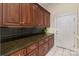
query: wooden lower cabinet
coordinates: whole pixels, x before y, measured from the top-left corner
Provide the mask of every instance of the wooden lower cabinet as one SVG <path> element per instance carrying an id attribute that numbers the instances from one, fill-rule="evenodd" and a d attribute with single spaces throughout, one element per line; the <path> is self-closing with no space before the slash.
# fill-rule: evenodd
<path id="1" fill-rule="evenodd" d="M 41 40 L 37 42 L 35 42 L 31 44 L 27 47 L 26 47 L 23 49 L 17 51 L 9 55 L 12 56 L 45 56 L 52 47 L 53 47 L 54 43 L 54 36 L 52 35 L 47 37 L 46 38 Z"/>
<path id="2" fill-rule="evenodd" d="M 20 4 L 18 3 L 3 3 L 3 25 L 6 26 L 20 26 Z"/>
<path id="3" fill-rule="evenodd" d="M 31 27 L 29 28 L 35 27 L 39 28 L 40 26 L 40 28 L 49 27 L 50 25 L 50 13 L 48 11 L 38 4 L 34 3 L 0 3 L 0 27 L 27 27 L 25 28 Z"/>

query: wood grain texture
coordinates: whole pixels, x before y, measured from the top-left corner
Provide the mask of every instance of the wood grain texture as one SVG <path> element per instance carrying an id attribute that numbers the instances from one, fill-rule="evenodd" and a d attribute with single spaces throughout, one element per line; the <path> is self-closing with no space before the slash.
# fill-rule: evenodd
<path id="1" fill-rule="evenodd" d="M 16 25 L 20 25 L 20 5 L 16 3 L 11 3 L 7 4 L 9 3 L 4 3 L 3 6 L 3 24 L 9 26 Z"/>
<path id="2" fill-rule="evenodd" d="M 2 3 L 0 3 L 0 27 L 2 25 L 2 21 L 3 15 L 2 16 L 3 11 L 2 7 Z"/>
<path id="3" fill-rule="evenodd" d="M 2 16 L 3 15 L 3 24 L 6 28 L 6 26 L 11 27 L 18 27 L 16 26 L 20 27 L 24 26 L 22 27 L 43 27 L 41 28 L 45 27 L 49 27 L 50 25 L 50 13 L 43 8 L 39 5 L 35 3 L 3 3 L 3 8 L 2 7 L 0 6 L 1 9 L 0 10 L 1 11 L 2 11 L 2 8 L 3 10 L 3 12 L 4 13 L 0 12 L 0 19 L 2 19 L 1 15 Z M 2 22 L 2 20 L 0 20 L 0 25 Z"/>

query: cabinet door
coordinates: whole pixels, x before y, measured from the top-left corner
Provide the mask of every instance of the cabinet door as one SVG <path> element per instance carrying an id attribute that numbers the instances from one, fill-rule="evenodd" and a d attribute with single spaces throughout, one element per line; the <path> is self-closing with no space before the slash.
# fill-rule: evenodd
<path id="1" fill-rule="evenodd" d="M 40 27 L 44 27 L 44 18 L 43 9 L 40 8 L 39 11 L 39 19 L 38 23 Z"/>
<path id="2" fill-rule="evenodd" d="M 51 49 L 54 45 L 54 36 L 50 36 L 49 39 L 49 49 Z"/>
<path id="3" fill-rule="evenodd" d="M 13 26 L 11 25 L 15 26 L 13 25 L 17 26 L 15 25 L 20 25 L 20 7 L 19 3 L 7 3 L 5 4 L 4 2 L 3 7 L 3 23 L 4 25 Z"/>
<path id="4" fill-rule="evenodd" d="M 41 9 L 38 5 L 34 4 L 33 5 L 33 17 L 34 25 L 37 27 L 42 27 L 42 22 L 43 22 L 41 17 L 43 16 L 42 13 Z"/>
<path id="5" fill-rule="evenodd" d="M 44 25 L 45 27 L 49 27 L 50 25 L 50 14 L 45 11 L 44 12 Z"/>
<path id="6" fill-rule="evenodd" d="M 44 45 L 40 45 L 42 46 L 39 46 L 39 56 L 44 56 Z"/>
<path id="7" fill-rule="evenodd" d="M 41 10 L 41 24 L 43 28 L 44 26 L 44 13 L 42 9 Z"/>
<path id="8" fill-rule="evenodd" d="M 35 49 L 37 48 L 37 44 L 35 43 L 31 44 L 31 45 L 27 47 L 27 53 L 29 53 Z"/>
<path id="9" fill-rule="evenodd" d="M 43 56 L 46 55 L 47 51 L 48 52 L 48 42 L 44 43 L 43 45 L 39 46 L 39 56 Z"/>
<path id="10" fill-rule="evenodd" d="M 0 3 L 0 26 L 2 26 L 2 11 L 3 13 L 2 8 L 2 3 Z"/>
<path id="11" fill-rule="evenodd" d="M 31 4 L 27 3 L 23 3 L 22 5 L 21 3 L 21 24 L 25 25 L 26 26 L 33 26 L 33 17 L 32 14 L 33 16 L 32 11 L 32 4 L 30 3 Z"/>
<path id="12" fill-rule="evenodd" d="M 47 41 L 44 45 L 44 52 L 43 52 L 45 56 L 47 54 L 48 50 L 48 43 Z"/>
<path id="13" fill-rule="evenodd" d="M 37 26 L 38 16 L 38 6 L 34 4 L 33 5 L 33 22 L 34 26 Z"/>

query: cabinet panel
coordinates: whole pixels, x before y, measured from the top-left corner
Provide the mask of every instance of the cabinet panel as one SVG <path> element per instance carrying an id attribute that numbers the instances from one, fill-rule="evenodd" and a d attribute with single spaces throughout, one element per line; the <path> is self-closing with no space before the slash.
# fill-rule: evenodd
<path id="1" fill-rule="evenodd" d="M 37 25 L 40 27 L 44 27 L 44 23 L 43 25 L 44 21 L 43 8 L 42 10 L 39 6 L 38 8 L 38 14 Z"/>
<path id="2" fill-rule="evenodd" d="M 31 44 L 31 45 L 27 47 L 27 53 L 29 53 L 35 49 L 37 48 L 37 44 L 33 43 L 35 44 Z"/>
<path id="3" fill-rule="evenodd" d="M 22 50 L 17 51 L 11 54 L 10 56 L 25 56 L 26 54 L 26 49 L 22 49 Z"/>
<path id="4" fill-rule="evenodd" d="M 43 16 L 43 11 L 38 5 L 34 4 L 33 5 L 33 20 L 36 27 L 43 27 L 43 19 L 44 21 Z"/>
<path id="5" fill-rule="evenodd" d="M 22 5 L 21 3 L 21 24 L 28 26 L 33 26 L 33 19 L 32 8 L 32 4 L 27 3 L 23 3 Z"/>
<path id="6" fill-rule="evenodd" d="M 44 56 L 48 51 L 48 42 L 44 43 L 43 45 L 39 46 L 39 56 Z"/>
<path id="7" fill-rule="evenodd" d="M 20 25 L 20 5 L 17 3 L 7 3 L 5 4 L 4 2 L 3 7 L 3 24 L 6 25 L 10 25 L 8 26 L 15 25 Z"/>
<path id="8" fill-rule="evenodd" d="M 2 3 L 0 3 L 0 27 L 2 24 L 2 14 L 3 10 L 2 7 Z"/>
<path id="9" fill-rule="evenodd" d="M 44 27 L 44 13 L 42 8 L 40 12 L 41 13 L 40 18 L 41 18 L 40 21 L 41 26 Z"/>
<path id="10" fill-rule="evenodd" d="M 38 6 L 34 4 L 33 5 L 33 23 L 36 27 L 37 24 L 38 18 Z"/>
<path id="11" fill-rule="evenodd" d="M 47 41 L 44 45 L 44 52 L 43 52 L 44 54 L 45 56 L 48 51 L 48 43 Z"/>
<path id="12" fill-rule="evenodd" d="M 39 8 L 38 8 L 38 19 L 37 23 L 39 27 L 44 27 L 44 16 L 43 9 Z"/>
<path id="13" fill-rule="evenodd" d="M 50 14 L 45 11 L 44 12 L 44 25 L 45 27 L 49 27 L 50 25 Z"/>
<path id="14" fill-rule="evenodd" d="M 42 45 L 40 46 L 39 47 L 39 56 L 44 56 L 44 46 Z"/>
<path id="15" fill-rule="evenodd" d="M 54 43 L 54 38 L 55 37 L 51 36 L 49 38 L 49 49 L 53 47 Z"/>

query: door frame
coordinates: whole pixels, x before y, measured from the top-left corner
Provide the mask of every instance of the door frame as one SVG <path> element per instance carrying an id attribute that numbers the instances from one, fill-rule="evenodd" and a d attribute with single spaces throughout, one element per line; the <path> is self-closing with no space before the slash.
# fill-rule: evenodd
<path id="1" fill-rule="evenodd" d="M 74 21 L 75 25 L 74 23 L 75 27 L 75 30 L 74 35 L 75 33 L 74 42 L 75 40 L 74 45 L 74 50 L 76 51 L 78 49 L 77 46 L 77 36 L 76 38 L 77 34 L 77 20 L 78 18 L 77 13 L 79 12 L 75 11 L 77 12 L 72 12 L 60 14 L 56 14 L 55 17 L 55 31 L 56 29 L 55 36 L 55 47 L 56 45 L 56 36 L 57 32 L 56 25 L 56 18 L 59 17 L 69 15 L 75 15 L 75 19 Z"/>

